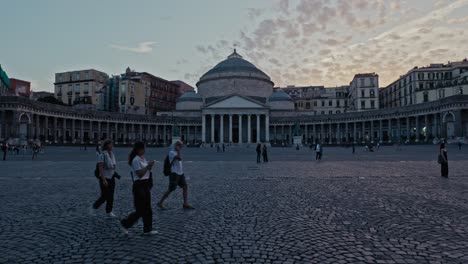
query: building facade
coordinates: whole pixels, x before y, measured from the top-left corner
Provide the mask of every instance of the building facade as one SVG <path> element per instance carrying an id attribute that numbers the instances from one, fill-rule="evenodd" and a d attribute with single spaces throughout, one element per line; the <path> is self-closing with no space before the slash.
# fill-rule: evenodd
<path id="1" fill-rule="evenodd" d="M 348 102 L 350 111 L 362 111 L 379 109 L 379 79 L 377 74 L 373 73 L 362 73 L 360 74 L 356 74 L 350 84 L 348 91 Z"/>
<path id="2" fill-rule="evenodd" d="M 412 69 L 395 81 L 380 91 L 380 99 L 381 107 L 386 108 L 391 108 L 400 107 L 438 100 L 449 96 L 468 93 L 468 59 L 457 62 L 450 62 L 446 64 L 432 64 L 426 67 L 416 67 Z"/>
<path id="3" fill-rule="evenodd" d="M 67 105 L 73 105 L 76 99 L 90 96 L 92 99 L 92 104 L 97 105 L 99 104 L 99 94 L 106 83 L 108 76 L 106 73 L 92 69 L 87 70 L 73 71 L 68 72 L 56 73 L 54 86 L 55 92 L 55 97 Z"/>
<path id="4" fill-rule="evenodd" d="M 28 97 L 32 96 L 31 95 L 31 83 L 27 81 L 21 80 L 14 78 L 10 78 L 10 90 L 11 94 L 19 96 Z"/>
<path id="5" fill-rule="evenodd" d="M 268 75 L 234 51 L 229 57 L 218 64 L 201 77 L 197 84 L 198 92 L 188 91 L 178 98 L 175 111 L 158 112 L 154 115 L 138 115 L 130 113 L 97 112 L 34 101 L 26 98 L 11 96 L 0 96 L 1 139 L 18 138 L 26 142 L 37 138 L 48 142 L 72 144 L 87 142 L 97 142 L 105 138 L 111 138 L 118 144 L 128 144 L 138 140 L 143 140 L 150 144 L 170 144 L 173 136 L 179 137 L 188 144 L 215 143 L 230 143 L 238 145 L 254 144 L 263 142 L 274 145 L 292 144 L 294 139 L 300 138 L 304 144 L 319 142 L 326 144 L 348 144 L 393 143 L 398 142 L 425 143 L 436 142 L 440 139 L 455 139 L 459 137 L 468 137 L 468 94 L 457 94 L 441 98 L 436 101 L 429 101 L 397 108 L 369 109 L 371 105 L 366 103 L 363 108 L 341 113 L 318 115 L 311 111 L 296 111 L 294 100 L 285 92 L 280 89 L 274 90 L 274 84 Z M 357 75 L 355 100 L 376 100 L 370 94 L 369 88 L 376 88 L 365 81 L 361 86 L 359 78 L 371 78 Z M 359 89 L 367 89 L 363 97 Z"/>

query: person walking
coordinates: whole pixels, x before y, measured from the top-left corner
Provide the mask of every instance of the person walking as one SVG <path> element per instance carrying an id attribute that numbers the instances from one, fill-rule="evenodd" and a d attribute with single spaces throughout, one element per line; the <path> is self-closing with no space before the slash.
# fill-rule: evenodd
<path id="1" fill-rule="evenodd" d="M 132 169 L 133 186 L 132 188 L 135 211 L 120 221 L 123 230 L 125 234 L 128 234 L 128 229 L 132 227 L 141 217 L 143 221 L 143 235 L 154 235 L 159 233 L 152 228 L 152 217 L 151 194 L 152 182 L 151 171 L 154 165 L 155 161 L 147 161 L 145 158 L 145 144 L 140 141 L 135 142 L 132 150 L 129 155 L 128 162 Z"/>
<path id="2" fill-rule="evenodd" d="M 321 159 L 322 151 L 322 147 L 320 143 L 317 143 L 315 148 L 316 152 L 316 160 L 320 161 Z"/>
<path id="3" fill-rule="evenodd" d="M 257 163 L 260 163 L 261 161 L 261 145 L 262 144 L 258 143 L 256 148 L 257 158 Z"/>
<path id="4" fill-rule="evenodd" d="M 226 144 L 222 143 L 222 152 L 225 152 L 225 145 Z"/>
<path id="5" fill-rule="evenodd" d="M 184 174 L 182 163 L 182 158 L 181 151 L 184 144 L 180 141 L 176 141 L 171 148 L 168 155 L 169 161 L 171 165 L 168 190 L 164 193 L 157 205 L 161 209 L 165 209 L 164 202 L 171 193 L 179 186 L 183 191 L 183 209 L 195 209 L 188 202 L 188 186 L 186 182 L 186 178 Z"/>
<path id="6" fill-rule="evenodd" d="M 352 153 L 355 154 L 355 145 L 353 142 L 352 147 Z"/>
<path id="7" fill-rule="evenodd" d="M 37 143 L 33 143 L 32 150 L 32 160 L 36 159 L 39 152 L 39 147 Z"/>
<path id="8" fill-rule="evenodd" d="M 266 162 L 264 163 L 268 162 L 268 156 L 266 143 L 265 145 L 264 143 L 262 152 L 263 158 L 263 162 Z"/>
<path id="9" fill-rule="evenodd" d="M 114 195 L 115 185 L 115 175 L 116 161 L 115 156 L 113 152 L 113 141 L 108 139 L 103 142 L 101 155 L 97 156 L 98 161 L 97 165 L 98 167 L 98 171 L 97 176 L 99 180 L 100 192 L 100 196 L 94 203 L 92 207 L 95 211 L 106 201 L 106 212 L 109 217 L 116 217 L 116 215 L 112 212 L 113 208 Z"/>
<path id="10" fill-rule="evenodd" d="M 461 150 L 462 146 L 462 144 L 461 139 L 458 143 L 459 150 Z"/>
<path id="11" fill-rule="evenodd" d="M 441 165 L 441 176 L 447 178 L 448 178 L 448 160 L 447 151 L 445 143 L 441 143 L 440 145 L 439 154 L 439 162 Z"/>

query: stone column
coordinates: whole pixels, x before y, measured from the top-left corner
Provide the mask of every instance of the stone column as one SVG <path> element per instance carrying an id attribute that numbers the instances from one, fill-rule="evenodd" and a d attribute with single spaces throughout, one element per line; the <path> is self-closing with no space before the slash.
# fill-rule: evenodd
<path id="1" fill-rule="evenodd" d="M 54 132 L 53 130 L 54 136 L 54 142 L 56 143 L 58 142 L 57 135 L 58 128 L 57 122 L 57 120 L 58 122 L 57 117 L 54 117 Z"/>
<path id="2" fill-rule="evenodd" d="M 371 120 L 370 123 L 370 139 L 371 143 L 374 143 L 374 120 Z"/>
<path id="3" fill-rule="evenodd" d="M 242 114 L 239 114 L 239 144 L 243 143 L 242 136 Z"/>
<path id="4" fill-rule="evenodd" d="M 247 115 L 248 119 L 247 127 L 248 131 L 248 142 L 249 144 L 252 143 L 251 136 L 251 114 L 249 114 Z"/>
<path id="5" fill-rule="evenodd" d="M 314 144 L 316 140 L 317 139 L 316 134 L 315 124 L 312 124 L 312 135 L 313 139 L 311 143 Z"/>
<path id="6" fill-rule="evenodd" d="M 118 144 L 119 138 L 118 127 L 118 123 L 116 123 L 118 122 L 114 123 L 115 135 L 115 144 Z"/>
<path id="7" fill-rule="evenodd" d="M 62 142 L 65 143 L 66 143 L 66 120 L 67 119 L 63 118 L 63 133 L 62 138 L 63 138 Z"/>
<path id="8" fill-rule="evenodd" d="M 211 114 L 211 143 L 215 143 L 215 115 L 213 114 Z"/>
<path id="9" fill-rule="evenodd" d="M 289 125 L 289 136 L 290 134 L 289 144 L 293 143 L 293 137 L 292 126 L 294 125 Z"/>
<path id="10" fill-rule="evenodd" d="M 362 123 L 362 142 L 363 144 L 366 143 L 366 125 L 364 120 Z"/>
<path id="11" fill-rule="evenodd" d="M 321 135 L 320 138 L 320 142 L 324 142 L 325 138 L 324 131 L 324 125 L 325 124 L 321 123 L 321 127 L 320 134 Z"/>
<path id="12" fill-rule="evenodd" d="M 274 142 L 277 143 L 277 125 L 274 125 Z"/>
<path id="13" fill-rule="evenodd" d="M 198 132 L 197 134 L 198 130 L 198 126 L 194 126 L 194 138 L 195 144 L 198 140 L 197 136 Z"/>
<path id="14" fill-rule="evenodd" d="M 76 143 L 75 132 L 76 128 L 75 130 L 75 124 L 76 120 L 75 119 L 71 119 L 72 125 L 72 131 L 71 133 L 72 143 Z"/>
<path id="15" fill-rule="evenodd" d="M 130 139 L 130 141 L 135 141 L 136 137 L 136 134 L 135 125 L 133 122 L 131 125 L 131 137 L 129 137 Z"/>
<path id="16" fill-rule="evenodd" d="M 353 133 L 353 142 L 356 144 L 358 142 L 357 139 L 357 123 L 355 122 L 353 122 L 354 126 Z"/>
<path id="17" fill-rule="evenodd" d="M 224 114 L 221 114 L 220 117 L 220 143 L 224 143 Z"/>
<path id="18" fill-rule="evenodd" d="M 390 118 L 388 121 L 388 143 L 391 143 L 392 141 L 392 121 Z"/>
<path id="19" fill-rule="evenodd" d="M 401 122 L 400 118 L 397 118 L 397 122 L 398 134 L 398 142 L 401 142 Z"/>
<path id="20" fill-rule="evenodd" d="M 140 124 L 139 127 L 139 140 L 142 141 L 143 141 L 143 124 Z"/>
<path id="21" fill-rule="evenodd" d="M 149 124 L 147 124 L 147 136 L 146 134 L 147 139 L 145 139 L 149 142 L 151 142 L 152 137 L 150 136 L 152 136 L 151 133 L 151 125 Z"/>
<path id="22" fill-rule="evenodd" d="M 256 142 L 259 143 L 260 141 L 260 115 L 258 114 L 256 115 L 257 127 Z"/>
<path id="23" fill-rule="evenodd" d="M 39 115 L 34 115 L 36 116 L 35 127 L 35 135 L 36 139 L 39 139 L 40 129 L 40 119 Z M 0 138 L 2 134 L 2 133 L 0 130 Z M 3 123 L 5 123 L 4 120 Z"/>
<path id="24" fill-rule="evenodd" d="M 424 116 L 425 120 L 424 124 L 425 126 L 425 142 L 428 142 L 429 140 L 429 129 L 430 131 L 429 125 L 429 121 L 428 114 L 427 114 Z"/>
<path id="25" fill-rule="evenodd" d="M 110 123 L 111 122 L 107 121 L 107 128 L 106 135 L 107 139 L 111 139 L 112 138 L 110 134 L 111 134 L 110 131 Z"/>
<path id="26" fill-rule="evenodd" d="M 417 143 L 419 142 L 420 130 L 419 121 L 419 117 L 417 114 L 415 117 L 416 136 L 415 142 Z"/>
<path id="27" fill-rule="evenodd" d="M 125 123 L 123 123 L 123 142 L 124 144 L 128 143 L 126 141 L 128 137 L 127 130 L 127 124 Z"/>
<path id="28" fill-rule="evenodd" d="M 281 125 L 282 133 L 281 131 L 282 135 L 281 141 L 283 142 L 285 137 L 284 132 L 284 125 Z"/>
<path id="29" fill-rule="evenodd" d="M 232 139 L 233 141 L 232 136 L 233 133 L 232 128 L 232 114 L 229 114 L 229 143 L 232 143 Z"/>
<path id="30" fill-rule="evenodd" d="M 102 126 L 101 122 L 98 121 L 98 133 L 99 141 L 102 137 Z"/>
<path id="31" fill-rule="evenodd" d="M 410 142 L 411 132 L 410 119 L 408 116 L 406 119 L 407 135 L 407 141 Z"/>
<path id="32" fill-rule="evenodd" d="M 347 145 L 349 142 L 349 129 L 348 127 L 349 123 L 347 122 L 344 123 L 345 127 L 345 138 Z"/>
<path id="33" fill-rule="evenodd" d="M 91 141 L 92 138 L 94 141 L 94 133 L 93 126 L 93 122 L 91 119 L 89 122 L 90 124 L 89 129 L 90 127 L 89 132 L 90 137 L 89 135 L 89 138 L 91 138 L 87 141 Z"/>
<path id="34" fill-rule="evenodd" d="M 379 143 L 383 143 L 383 121 L 381 118 L 379 121 Z"/>
<path id="35" fill-rule="evenodd" d="M 202 142 L 205 143 L 206 141 L 206 116 L 204 113 L 202 116 Z"/>
<path id="36" fill-rule="evenodd" d="M 166 146 L 167 142 L 167 137 L 166 139 L 167 135 L 167 126 L 165 125 L 163 125 L 163 141 Z"/>
<path id="37" fill-rule="evenodd" d="M 329 144 L 331 145 L 333 143 L 332 140 L 333 137 L 332 133 L 333 135 L 332 127 L 332 123 L 330 123 L 328 124 L 329 136 Z"/>
<path id="38" fill-rule="evenodd" d="M 159 144 L 159 125 L 155 125 L 155 131 L 154 135 L 156 144 Z"/>
<path id="39" fill-rule="evenodd" d="M 338 123 L 336 124 L 337 130 L 337 144 L 340 144 L 342 139 L 341 134 L 341 132 L 340 123 Z"/>
<path id="40" fill-rule="evenodd" d="M 436 112 L 434 115 L 433 121 L 434 125 L 433 132 L 434 130 L 434 136 L 435 138 L 439 138 L 438 122 L 438 117 Z"/>
<path id="41" fill-rule="evenodd" d="M 81 144 L 85 143 L 84 142 L 84 120 L 81 120 L 80 129 L 80 136 Z"/>
<path id="42" fill-rule="evenodd" d="M 270 127 L 269 122 L 269 115 L 265 115 L 265 141 L 266 143 L 270 143 L 270 132 L 269 125 Z"/>

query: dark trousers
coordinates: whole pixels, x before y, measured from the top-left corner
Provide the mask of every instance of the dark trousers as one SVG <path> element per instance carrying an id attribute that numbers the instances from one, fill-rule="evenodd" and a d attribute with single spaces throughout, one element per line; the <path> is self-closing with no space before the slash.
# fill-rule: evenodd
<path id="1" fill-rule="evenodd" d="M 263 154 L 263 160 L 264 162 L 268 162 L 268 155 L 267 154 Z"/>
<path id="2" fill-rule="evenodd" d="M 316 152 L 316 160 L 321 160 L 321 152 Z"/>
<path id="3" fill-rule="evenodd" d="M 442 163 L 441 166 L 441 176 L 444 177 L 448 177 L 448 163 Z"/>
<path id="4" fill-rule="evenodd" d="M 257 152 L 257 163 L 260 163 L 261 161 L 261 153 Z"/>
<path id="5" fill-rule="evenodd" d="M 3 160 L 6 160 L 7 151 L 5 151 L 7 150 L 3 151 Z"/>
<path id="6" fill-rule="evenodd" d="M 105 201 L 106 203 L 106 212 L 108 213 L 112 212 L 113 206 L 114 195 L 115 185 L 115 179 L 113 178 L 111 179 L 107 179 L 108 186 L 107 187 L 103 185 L 102 180 L 99 180 L 100 187 L 101 193 L 100 197 L 97 199 L 93 205 L 93 209 L 98 209 Z"/>
<path id="7" fill-rule="evenodd" d="M 130 228 L 142 217 L 144 228 L 144 232 L 148 232 L 152 231 L 152 217 L 151 196 L 151 192 L 150 185 L 148 180 L 138 180 L 134 182 L 133 186 L 134 206 L 136 211 L 132 213 L 126 218 L 121 221 L 122 225 L 126 228 Z"/>

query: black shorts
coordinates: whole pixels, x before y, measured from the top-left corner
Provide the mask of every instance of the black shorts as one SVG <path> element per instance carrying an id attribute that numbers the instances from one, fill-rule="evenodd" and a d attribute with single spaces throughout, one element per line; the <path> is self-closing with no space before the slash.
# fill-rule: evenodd
<path id="1" fill-rule="evenodd" d="M 181 188 L 185 187 L 187 184 L 186 185 L 186 180 L 184 174 L 180 175 L 173 173 L 171 173 L 169 181 L 169 189 L 170 191 L 174 191 L 177 187 L 178 186 Z"/>

